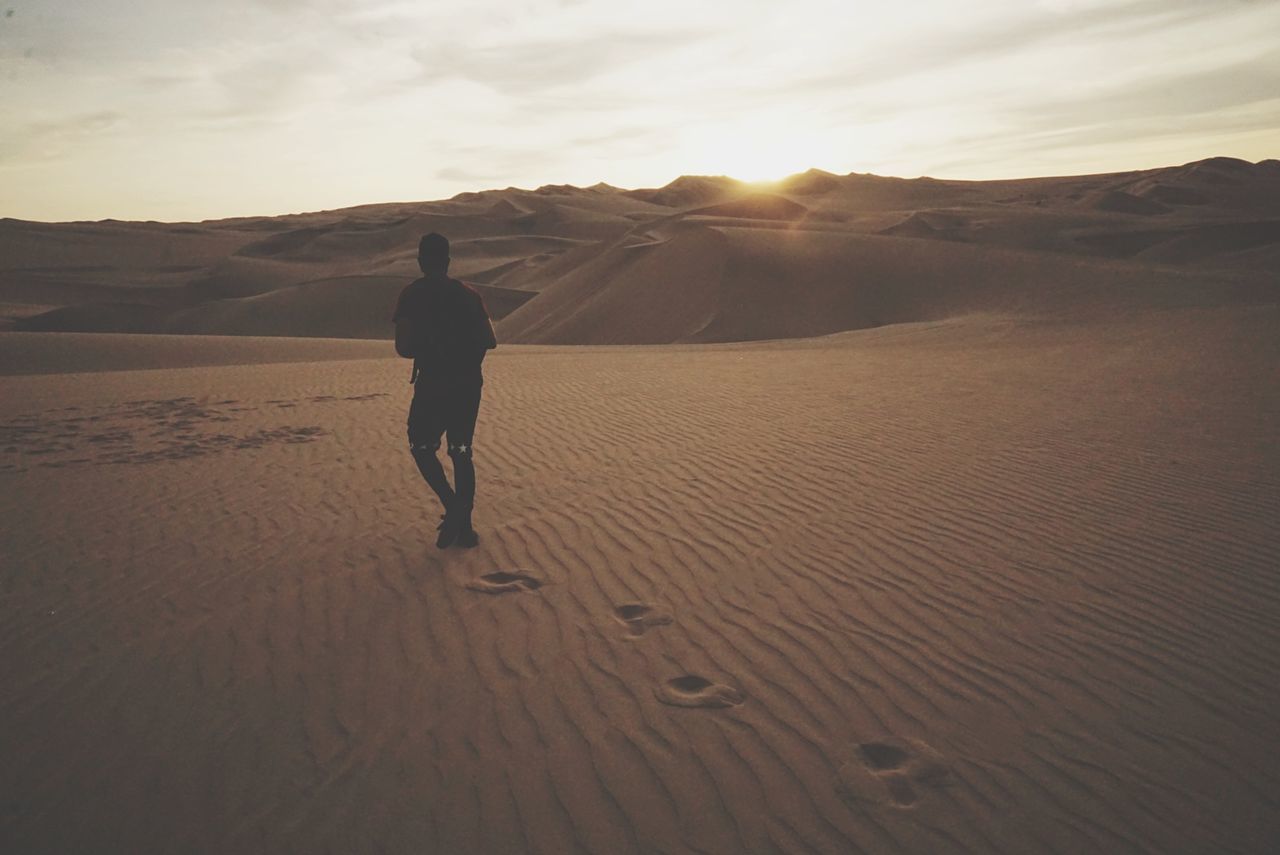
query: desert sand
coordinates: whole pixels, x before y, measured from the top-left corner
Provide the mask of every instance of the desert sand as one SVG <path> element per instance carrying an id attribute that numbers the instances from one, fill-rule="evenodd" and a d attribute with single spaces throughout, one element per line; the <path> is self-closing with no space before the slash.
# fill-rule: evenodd
<path id="1" fill-rule="evenodd" d="M 770 189 L 689 177 L 657 190 L 558 187 L 468 194 L 450 201 L 199 224 L 0 224 L 0 288 L 12 330 L 0 334 L 0 479 L 3 483 L 0 846 L 4 852 L 670 852 L 1270 853 L 1280 838 L 1280 450 L 1279 166 L 1218 159 L 1142 173 L 975 183 L 805 173 Z M 481 287 L 500 323 L 476 439 L 479 549 L 436 551 L 436 510 L 404 447 L 409 364 L 392 356 L 386 319 L 424 229 L 455 236 L 455 274 Z"/>

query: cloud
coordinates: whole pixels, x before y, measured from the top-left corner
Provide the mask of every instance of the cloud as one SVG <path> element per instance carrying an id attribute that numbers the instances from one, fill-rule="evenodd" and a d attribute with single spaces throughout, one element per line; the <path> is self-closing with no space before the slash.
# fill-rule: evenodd
<path id="1" fill-rule="evenodd" d="M 615 31 L 579 36 L 502 44 L 484 47 L 460 47 L 449 45 L 413 50 L 410 55 L 420 65 L 423 80 L 431 81 L 458 76 L 509 95 L 523 95 L 577 86 L 606 74 L 614 73 L 641 62 L 648 64 L 664 62 L 664 54 L 709 38 L 707 31 L 668 31 L 636 32 Z"/>
<path id="2" fill-rule="evenodd" d="M 317 47 L 292 45 L 287 49 L 255 50 L 210 73 L 208 78 L 216 87 L 220 104 L 207 112 L 213 115 L 251 119 L 267 117 L 281 119 L 314 101 L 313 84 L 325 77 L 330 65 L 325 53 Z"/>
<path id="3" fill-rule="evenodd" d="M 834 89 L 843 92 L 868 90 L 883 83 L 949 71 L 968 63 L 1004 60 L 1015 54 L 1027 54 L 1053 44 L 1062 45 L 1089 39 L 1093 43 L 1121 43 L 1137 32 L 1145 38 L 1158 38 L 1160 32 L 1216 13 L 1213 4 L 1188 0 L 1131 0 L 1119 4 L 1112 2 L 1073 9 L 1083 4 L 1055 4 L 1056 10 L 1050 13 L 1019 5 L 1004 13 L 983 17 L 975 14 L 972 24 L 959 26 L 952 19 L 887 43 L 870 45 L 862 56 L 817 75 L 799 75 L 780 81 L 774 90 L 791 96 Z"/>
<path id="4" fill-rule="evenodd" d="M 1024 106 L 1019 112 L 1024 126 L 1044 129 L 1075 126 L 1085 122 L 1103 124 L 1121 121 L 1133 123 L 1156 119 L 1180 120 L 1262 102 L 1275 101 L 1280 95 L 1280 64 L 1239 63 L 1220 68 L 1191 72 L 1174 72 L 1140 84 L 1125 86 L 1106 93 L 1067 99 L 1060 98 L 1050 103 Z M 1280 115 L 1271 115 L 1271 124 L 1280 124 Z"/>
<path id="5" fill-rule="evenodd" d="M 471 185 L 480 185 L 494 180 L 496 176 L 492 172 L 468 169 L 456 166 L 449 166 L 436 170 L 435 176 L 440 179 L 446 181 Z"/>
<path id="6" fill-rule="evenodd" d="M 88 139 L 100 139 L 124 124 L 126 120 L 124 115 L 113 111 L 89 112 L 49 121 L 38 121 L 19 126 L 0 136 L 0 162 L 55 160 L 65 155 L 78 143 Z"/>

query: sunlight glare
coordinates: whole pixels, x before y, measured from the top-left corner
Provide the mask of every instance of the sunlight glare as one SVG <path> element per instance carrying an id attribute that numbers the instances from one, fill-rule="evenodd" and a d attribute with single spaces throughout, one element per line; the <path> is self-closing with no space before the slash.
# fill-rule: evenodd
<path id="1" fill-rule="evenodd" d="M 680 150 L 672 152 L 672 161 L 681 164 L 681 171 L 696 174 L 724 174 L 750 184 L 775 183 L 793 174 L 824 164 L 838 163 L 848 158 L 838 156 L 832 135 L 784 116 L 765 118 L 753 116 L 687 130 Z"/>

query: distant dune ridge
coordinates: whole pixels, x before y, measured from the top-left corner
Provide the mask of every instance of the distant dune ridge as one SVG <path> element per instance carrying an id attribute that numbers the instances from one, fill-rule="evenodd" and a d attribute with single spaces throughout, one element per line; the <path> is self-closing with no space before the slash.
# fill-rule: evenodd
<path id="1" fill-rule="evenodd" d="M 978 182 L 805 172 L 770 185 L 749 185 L 724 176 L 684 176 L 659 189 L 623 190 L 603 184 L 585 189 L 564 185 L 465 193 L 446 201 L 369 205 L 329 212 L 179 224 L 107 222 L 55 224 L 0 220 L 0 317 L 17 329 L 385 338 L 391 334 L 384 318 L 398 288 L 415 276 L 415 240 L 425 231 L 438 230 L 454 240 L 454 274 L 482 290 L 504 341 L 539 343 L 653 343 L 747 340 L 810 335 L 996 310 L 1041 314 L 1107 310 L 1107 304 L 1160 306 L 1267 298 L 1280 254 L 1280 164 L 1213 158 L 1177 167 L 1102 175 Z M 1076 288 L 1088 292 L 1083 303 L 1061 297 Z M 752 311 L 763 299 L 774 311 Z"/>

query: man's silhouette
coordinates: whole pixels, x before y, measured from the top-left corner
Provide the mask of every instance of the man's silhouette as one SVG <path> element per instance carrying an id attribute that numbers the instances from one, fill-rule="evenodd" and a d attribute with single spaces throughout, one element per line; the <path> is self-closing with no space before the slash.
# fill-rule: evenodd
<path id="1" fill-rule="evenodd" d="M 420 238 L 418 262 L 424 275 L 407 286 L 400 295 L 394 315 L 397 353 L 414 358 L 413 376 L 414 394 L 408 417 L 408 445 L 421 474 L 442 502 L 445 512 L 436 545 L 441 549 L 454 544 L 469 548 L 479 543 L 471 521 L 475 490 L 475 473 L 472 457 L 472 440 L 480 403 L 483 380 L 481 366 L 487 350 L 497 347 L 494 331 L 480 294 L 447 274 L 450 260 L 448 240 L 435 232 Z M 446 437 L 455 476 L 451 487 L 437 455 L 443 433 Z"/>

